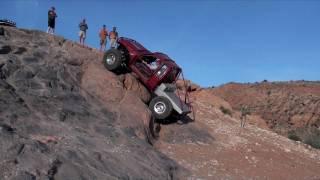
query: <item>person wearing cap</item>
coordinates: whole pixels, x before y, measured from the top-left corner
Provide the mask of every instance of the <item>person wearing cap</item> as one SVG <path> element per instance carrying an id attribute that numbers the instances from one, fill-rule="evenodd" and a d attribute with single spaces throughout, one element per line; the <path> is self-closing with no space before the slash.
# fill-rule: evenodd
<path id="1" fill-rule="evenodd" d="M 48 26 L 47 33 L 54 34 L 55 26 L 55 20 L 57 17 L 57 15 L 55 11 L 55 7 L 51 7 L 51 8 L 48 12 Z"/>
<path id="2" fill-rule="evenodd" d="M 99 34 L 100 40 L 100 49 L 101 53 L 103 51 L 105 51 L 107 40 L 108 32 L 106 28 L 106 25 L 103 25 L 102 29 L 101 29 Z"/>
<path id="3" fill-rule="evenodd" d="M 116 31 L 116 27 L 113 27 L 113 30 L 109 33 L 110 45 L 111 48 L 115 48 L 116 47 L 116 43 L 118 38 L 118 32 Z"/>
<path id="4" fill-rule="evenodd" d="M 86 19 L 83 19 L 81 23 L 79 25 L 80 30 L 79 33 L 79 39 L 80 45 L 81 43 L 84 47 L 84 44 L 86 36 L 86 32 L 88 28 L 88 26 L 86 22 Z"/>

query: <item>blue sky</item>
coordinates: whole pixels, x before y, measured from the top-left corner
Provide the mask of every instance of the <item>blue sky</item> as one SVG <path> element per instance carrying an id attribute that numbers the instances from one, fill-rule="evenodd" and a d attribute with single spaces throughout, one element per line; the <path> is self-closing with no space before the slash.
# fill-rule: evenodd
<path id="1" fill-rule="evenodd" d="M 47 30 L 47 11 L 52 6 L 56 7 L 58 17 L 56 21 L 56 34 L 72 40 L 78 40 L 78 25 L 81 19 L 85 17 L 89 26 L 87 42 L 90 46 L 98 47 L 98 32 L 102 24 L 106 24 L 109 30 L 112 26 L 117 26 L 120 36 L 130 37 L 140 42 L 151 51 L 160 51 L 166 53 L 182 67 L 187 78 L 203 86 L 214 86 L 230 82 L 254 82 L 266 79 L 270 81 L 303 80 L 320 80 L 320 1 L 274 0 L 227 0 L 223 1 L 189 0 L 158 0 L 134 0 L 118 1 L 95 0 L 1 0 L 0 18 L 9 18 L 17 22 L 18 27 L 32 29 Z"/>

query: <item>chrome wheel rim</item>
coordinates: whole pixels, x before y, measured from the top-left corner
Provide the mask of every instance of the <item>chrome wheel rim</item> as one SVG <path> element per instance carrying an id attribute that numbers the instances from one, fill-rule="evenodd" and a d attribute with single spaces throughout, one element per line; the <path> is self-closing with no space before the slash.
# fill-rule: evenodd
<path id="1" fill-rule="evenodd" d="M 157 114 L 161 114 L 165 112 L 166 111 L 166 107 L 165 103 L 161 102 L 157 102 L 154 106 L 154 110 Z"/>
<path id="2" fill-rule="evenodd" d="M 112 65 L 114 64 L 116 57 L 115 59 L 115 55 L 111 54 L 107 55 L 107 56 L 106 60 L 107 64 Z"/>

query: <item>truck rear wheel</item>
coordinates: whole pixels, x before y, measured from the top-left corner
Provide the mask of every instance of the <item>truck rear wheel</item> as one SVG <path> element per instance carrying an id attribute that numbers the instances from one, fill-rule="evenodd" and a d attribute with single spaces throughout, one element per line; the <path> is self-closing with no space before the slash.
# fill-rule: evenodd
<path id="1" fill-rule="evenodd" d="M 103 61 L 105 66 L 108 70 L 113 71 L 118 70 L 116 69 L 120 68 L 122 61 L 121 57 L 121 52 L 119 50 L 115 49 L 111 49 L 109 50 L 104 54 Z"/>
<path id="2" fill-rule="evenodd" d="M 149 108 L 155 118 L 158 119 L 162 120 L 165 119 L 171 115 L 173 108 L 171 103 L 167 98 L 160 96 L 158 96 L 154 98 L 150 101 Z"/>
<path id="3" fill-rule="evenodd" d="M 148 124 L 145 124 L 144 128 L 147 142 L 152 145 L 156 145 L 155 144 L 159 137 L 159 132 L 160 134 L 161 127 L 160 123 L 156 122 L 156 121 L 155 117 L 152 116 L 148 122 Z"/>

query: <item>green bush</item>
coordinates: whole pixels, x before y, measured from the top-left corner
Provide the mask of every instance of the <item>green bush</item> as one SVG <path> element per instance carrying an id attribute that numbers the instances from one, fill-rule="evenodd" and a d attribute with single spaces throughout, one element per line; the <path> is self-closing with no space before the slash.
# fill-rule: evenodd
<path id="1" fill-rule="evenodd" d="M 304 143 L 309 145 L 313 147 L 314 148 L 320 149 L 320 130 L 316 129 L 311 129 L 311 130 L 307 135 L 304 140 Z"/>
<path id="2" fill-rule="evenodd" d="M 297 135 L 295 131 L 289 131 L 288 134 L 288 138 L 295 141 L 301 141 L 301 138 Z"/>
<path id="3" fill-rule="evenodd" d="M 313 138 L 308 138 L 305 140 L 305 144 L 308 144 L 314 148 L 319 149 L 320 149 L 320 138 L 319 140 L 320 137 L 317 138 L 319 139 Z"/>
<path id="4" fill-rule="evenodd" d="M 304 128 L 299 128 L 295 130 L 289 131 L 288 134 L 288 138 L 295 141 L 301 141 L 304 143 L 309 145 L 314 148 L 320 149 L 320 130 L 314 127 L 302 127 Z"/>
<path id="5" fill-rule="evenodd" d="M 222 106 L 220 106 L 220 108 L 221 112 L 227 115 L 232 116 L 232 114 L 231 110 L 228 109 Z"/>

